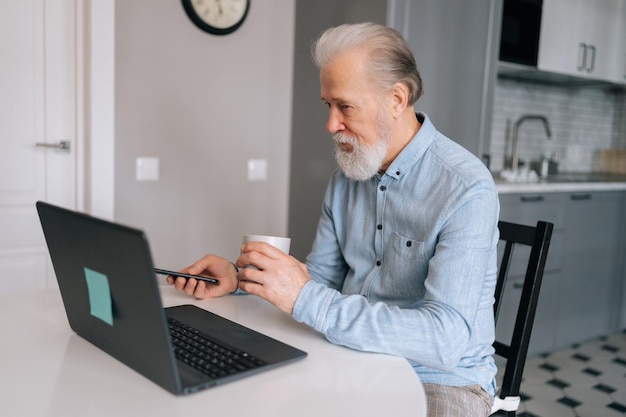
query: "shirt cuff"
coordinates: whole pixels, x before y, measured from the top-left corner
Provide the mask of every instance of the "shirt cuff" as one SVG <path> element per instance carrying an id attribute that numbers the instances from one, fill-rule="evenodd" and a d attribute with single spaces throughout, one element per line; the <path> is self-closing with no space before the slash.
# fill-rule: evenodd
<path id="1" fill-rule="evenodd" d="M 297 321 L 308 325 L 323 334 L 326 330 L 326 318 L 332 301 L 336 295 L 338 291 L 329 288 L 322 284 L 314 281 L 309 281 L 302 289 L 299 294 L 294 305 L 292 317 Z"/>

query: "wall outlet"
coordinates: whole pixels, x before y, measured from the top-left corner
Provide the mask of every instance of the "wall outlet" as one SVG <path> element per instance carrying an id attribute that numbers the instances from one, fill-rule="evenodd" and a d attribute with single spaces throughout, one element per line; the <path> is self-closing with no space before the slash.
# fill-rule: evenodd
<path id="1" fill-rule="evenodd" d="M 159 181 L 159 158 L 153 157 L 137 157 L 136 160 L 136 181 Z"/>
<path id="2" fill-rule="evenodd" d="M 248 181 L 265 181 L 267 178 L 267 159 L 248 159 Z"/>

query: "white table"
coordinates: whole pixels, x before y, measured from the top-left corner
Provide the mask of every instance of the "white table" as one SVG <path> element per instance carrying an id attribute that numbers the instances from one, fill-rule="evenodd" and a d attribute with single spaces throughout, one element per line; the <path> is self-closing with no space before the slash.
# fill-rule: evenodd
<path id="1" fill-rule="evenodd" d="M 319 334 L 276 309 L 264 300 L 250 295 L 230 296 L 212 300 L 194 300 L 166 286 L 161 288 L 164 306 L 192 303 L 308 352 L 308 357 L 300 361 L 219 387 L 180 397 L 173 395 L 98 349 L 72 332 L 68 325 L 58 290 L 46 290 L 0 295 L 0 415 L 15 417 L 23 416 L 68 417 L 114 416 L 187 417 L 199 415 L 272 417 L 289 416 L 377 416 L 426 416 L 426 400 L 422 385 L 410 366 L 404 359 L 385 355 L 359 352 L 329 343 Z"/>

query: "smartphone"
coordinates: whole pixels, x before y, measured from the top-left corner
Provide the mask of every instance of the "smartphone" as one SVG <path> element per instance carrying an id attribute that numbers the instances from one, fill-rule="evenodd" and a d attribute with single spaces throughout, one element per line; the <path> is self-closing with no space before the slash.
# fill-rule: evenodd
<path id="1" fill-rule="evenodd" d="M 192 278 L 203 281 L 215 284 L 219 284 L 219 281 L 217 279 L 210 277 L 181 273 L 179 272 L 156 268 L 154 268 L 155 273 L 162 275 L 169 275 L 177 277 Z"/>

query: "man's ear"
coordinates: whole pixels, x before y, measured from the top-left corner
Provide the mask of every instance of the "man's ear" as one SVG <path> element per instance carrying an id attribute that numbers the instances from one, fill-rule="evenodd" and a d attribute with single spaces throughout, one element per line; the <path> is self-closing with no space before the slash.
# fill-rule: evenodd
<path id="1" fill-rule="evenodd" d="M 392 95 L 392 113 L 394 117 L 399 117 L 407 107 L 408 101 L 409 92 L 407 86 L 403 83 L 398 82 L 393 86 L 391 91 Z"/>

